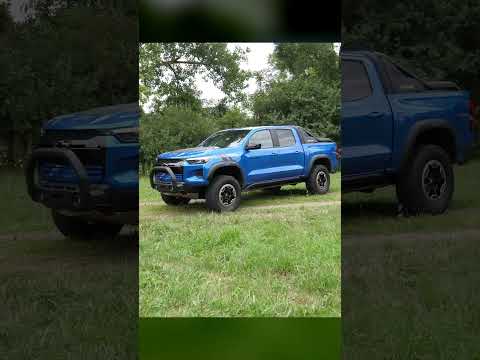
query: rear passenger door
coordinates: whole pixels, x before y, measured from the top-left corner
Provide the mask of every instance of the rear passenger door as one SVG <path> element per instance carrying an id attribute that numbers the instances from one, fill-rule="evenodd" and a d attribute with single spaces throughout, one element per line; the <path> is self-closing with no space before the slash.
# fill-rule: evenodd
<path id="1" fill-rule="evenodd" d="M 275 170 L 275 178 L 278 180 L 303 176 L 304 171 L 305 161 L 304 156 L 303 147 L 297 133 L 290 129 L 275 129 L 270 131 L 272 131 L 273 139 L 275 146 L 273 154 L 273 159 Z"/>

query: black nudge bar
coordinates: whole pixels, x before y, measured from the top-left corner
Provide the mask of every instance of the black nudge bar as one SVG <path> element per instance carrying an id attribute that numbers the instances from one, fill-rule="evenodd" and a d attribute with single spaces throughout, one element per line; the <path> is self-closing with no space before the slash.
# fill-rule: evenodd
<path id="1" fill-rule="evenodd" d="M 66 148 L 40 148 L 33 151 L 27 163 L 25 171 L 26 173 L 26 181 L 28 193 L 33 201 L 40 202 L 38 191 L 39 184 L 36 182 L 35 171 L 38 160 L 62 160 L 66 161 L 71 165 L 79 179 L 78 185 L 79 189 L 77 208 L 82 209 L 88 208 L 90 200 L 90 195 L 89 191 L 90 185 L 87 173 L 85 168 L 74 152 Z"/>
<path id="2" fill-rule="evenodd" d="M 172 186 L 171 184 L 172 189 L 176 189 L 177 187 L 177 181 L 176 176 L 170 168 L 165 166 L 157 166 L 153 167 L 150 173 L 150 183 L 152 188 L 156 189 L 156 185 L 154 179 L 155 173 L 158 172 L 164 172 L 168 173 L 172 180 Z"/>

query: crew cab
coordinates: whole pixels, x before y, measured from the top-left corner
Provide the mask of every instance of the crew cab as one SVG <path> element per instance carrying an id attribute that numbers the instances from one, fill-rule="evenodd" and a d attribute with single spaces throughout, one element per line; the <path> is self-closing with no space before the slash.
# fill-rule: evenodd
<path id="1" fill-rule="evenodd" d="M 57 117 L 46 122 L 43 126 L 40 140 L 27 162 L 25 170 L 28 193 L 32 199 L 51 209 L 54 222 L 57 227 L 65 236 L 80 239 L 88 239 L 95 234 L 114 236 L 119 232 L 124 224 L 138 224 L 138 169 L 139 153 L 138 130 L 139 108 L 136 103 L 105 107 Z"/>
<path id="2" fill-rule="evenodd" d="M 473 118 L 471 112 L 469 93 L 461 90 L 456 84 L 449 82 L 425 82 L 400 66 L 383 54 L 370 51 L 341 51 L 342 92 L 342 192 L 357 191 L 370 192 L 379 187 L 389 185 L 396 185 L 397 195 L 402 206 L 408 212 L 417 214 L 423 212 L 435 214 L 444 212 L 448 207 L 454 191 L 454 179 L 453 164 L 465 162 L 472 148 L 473 140 Z"/>
<path id="3" fill-rule="evenodd" d="M 171 205 L 187 204 L 193 198 L 204 198 L 208 208 L 218 212 L 235 210 L 240 204 L 241 192 L 256 189 L 265 189 L 276 192 L 284 185 L 305 182 L 308 192 L 315 194 L 323 194 L 329 192 L 330 182 L 330 173 L 337 169 L 337 160 L 336 143 L 328 139 L 318 137 L 298 126 L 264 126 L 258 127 L 231 129 L 216 132 L 196 147 L 159 154 L 156 160 L 156 166 L 151 170 L 150 177 L 151 186 L 160 192 L 165 203 Z"/>

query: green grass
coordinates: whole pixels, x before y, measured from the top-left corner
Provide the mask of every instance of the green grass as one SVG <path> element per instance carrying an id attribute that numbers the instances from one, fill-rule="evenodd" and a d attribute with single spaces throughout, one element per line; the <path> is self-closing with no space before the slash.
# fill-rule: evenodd
<path id="1" fill-rule="evenodd" d="M 145 178 L 141 179 L 140 201 L 144 203 L 140 211 L 140 316 L 340 316 L 340 205 L 335 203 L 321 207 L 317 203 L 339 201 L 339 174 L 333 176 L 333 192 L 326 196 L 306 196 L 304 186 L 288 187 L 282 195 L 275 197 L 259 192 L 247 194 L 237 212 L 225 214 L 209 213 L 202 202 L 175 209 L 158 202 L 159 194 L 148 187 Z"/>
<path id="2" fill-rule="evenodd" d="M 447 213 L 437 216 L 426 215 L 413 217 L 397 217 L 397 201 L 394 186 L 376 190 L 373 194 L 354 193 L 344 194 L 342 198 L 342 233 L 346 235 L 404 233 L 409 232 L 438 232 L 478 228 L 480 223 L 480 192 L 478 188 L 480 173 L 480 158 L 478 156 L 464 165 L 455 167 L 455 190 L 452 203 Z"/>
<path id="3" fill-rule="evenodd" d="M 88 242 L 76 242 L 65 238 L 54 230 L 48 210 L 30 200 L 26 194 L 24 178 L 21 171 L 1 171 L 2 194 L 0 223 L 1 227 L 0 242 L 0 303 L 4 311 L 0 311 L 0 359 L 104 359 L 135 358 L 137 345 L 138 290 L 138 268 L 137 233 L 127 231 L 114 240 L 93 239 Z"/>
<path id="4" fill-rule="evenodd" d="M 480 348 L 478 337 L 480 330 L 480 319 L 478 308 L 480 293 L 477 288 L 479 281 L 478 260 L 480 256 L 479 231 L 461 232 L 427 235 L 397 235 L 381 238 L 353 237 L 342 240 L 342 319 L 344 338 L 343 348 L 347 359 L 423 359 L 427 360 L 448 359 L 478 359 Z"/>
<path id="5" fill-rule="evenodd" d="M 50 211 L 43 206 L 32 201 L 28 195 L 26 188 L 23 170 L 0 169 L 0 184 L 2 196 L 0 203 L 0 215 L 0 234 L 4 234 L 18 232 L 48 230 L 52 230 L 54 226 L 51 219 Z"/>
<path id="6" fill-rule="evenodd" d="M 478 157 L 467 164 L 455 168 L 456 188 L 451 208 L 446 214 L 437 216 L 397 217 L 395 193 L 391 188 L 383 189 L 370 195 L 362 194 L 349 194 L 342 197 L 342 311 L 345 357 L 351 359 L 477 359 L 480 352 L 478 337 L 480 331 L 480 318 L 478 314 L 479 293 L 475 288 L 479 281 L 478 262 L 480 251 L 478 244 L 480 237 L 480 193 L 477 188 L 480 175 L 480 162 Z"/>

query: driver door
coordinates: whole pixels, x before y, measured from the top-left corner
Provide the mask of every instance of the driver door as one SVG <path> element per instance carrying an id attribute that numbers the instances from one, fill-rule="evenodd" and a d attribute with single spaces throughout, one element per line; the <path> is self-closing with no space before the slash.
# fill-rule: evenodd
<path id="1" fill-rule="evenodd" d="M 260 144 L 261 146 L 259 149 L 245 150 L 244 158 L 245 170 L 247 181 L 247 185 L 250 185 L 254 183 L 264 182 L 274 180 L 272 177 L 275 172 L 274 165 L 274 145 L 272 136 L 270 130 L 260 130 L 252 134 L 247 143 L 247 147 L 250 145 Z"/>

